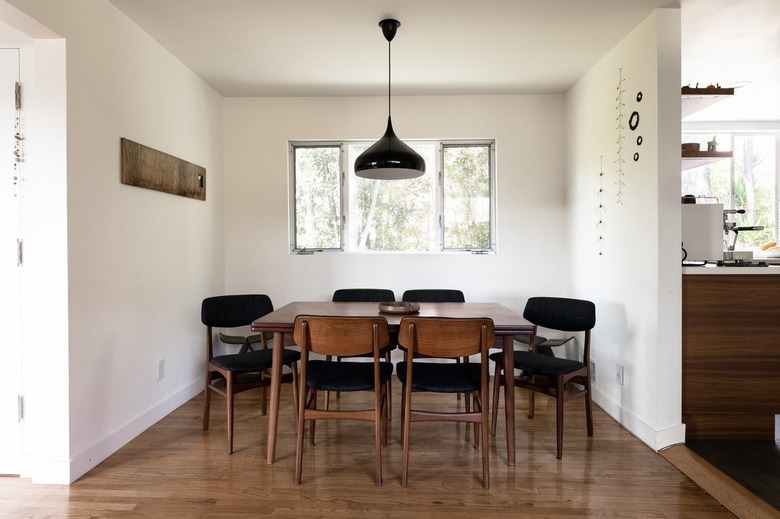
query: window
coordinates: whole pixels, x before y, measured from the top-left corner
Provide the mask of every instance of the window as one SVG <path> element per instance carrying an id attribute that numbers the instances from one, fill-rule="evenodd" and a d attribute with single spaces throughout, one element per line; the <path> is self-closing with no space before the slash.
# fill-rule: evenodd
<path id="1" fill-rule="evenodd" d="M 290 143 L 291 191 L 293 197 L 291 222 L 292 250 L 301 253 L 318 251 L 389 252 L 422 252 L 455 251 L 482 253 L 494 250 L 495 191 L 494 186 L 494 141 L 427 141 L 408 143 L 426 161 L 426 174 L 416 179 L 385 181 L 360 178 L 353 174 L 354 160 L 373 143 L 338 142 Z"/>
<path id="2" fill-rule="evenodd" d="M 780 134 L 739 132 L 741 133 L 687 133 L 683 135 L 683 142 L 699 142 L 702 150 L 706 150 L 708 141 L 716 140 L 718 151 L 733 151 L 733 159 L 718 161 L 682 172 L 682 193 L 713 198 L 724 205 L 724 209 L 745 209 L 745 214 L 736 215 L 737 226 L 763 226 L 764 230 L 741 232 L 737 235 L 737 248 L 751 249 L 770 241 L 778 241 L 778 195 L 780 171 L 778 160 Z"/>

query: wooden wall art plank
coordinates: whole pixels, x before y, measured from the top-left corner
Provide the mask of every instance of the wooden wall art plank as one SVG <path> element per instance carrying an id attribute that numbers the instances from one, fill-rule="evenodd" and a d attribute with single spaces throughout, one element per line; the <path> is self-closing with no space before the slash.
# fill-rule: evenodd
<path id="1" fill-rule="evenodd" d="M 200 200 L 206 200 L 206 169 L 191 163 L 121 137 L 121 183 Z"/>

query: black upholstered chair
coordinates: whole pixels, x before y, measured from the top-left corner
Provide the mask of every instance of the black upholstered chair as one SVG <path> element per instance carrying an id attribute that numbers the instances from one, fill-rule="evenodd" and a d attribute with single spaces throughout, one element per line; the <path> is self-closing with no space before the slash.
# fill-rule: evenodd
<path id="1" fill-rule="evenodd" d="M 494 322 L 487 318 L 452 318 L 404 317 L 400 323 L 398 340 L 405 352 L 404 361 L 397 364 L 397 375 L 403 386 L 403 452 L 402 486 L 407 486 L 411 422 L 439 420 L 474 423 L 474 448 L 479 446 L 480 430 L 482 435 L 483 486 L 489 489 L 488 409 L 487 405 L 489 378 L 488 352 L 495 339 Z M 420 392 L 461 393 L 474 396 L 474 411 L 448 411 L 413 407 L 412 395 Z M 437 363 L 434 358 L 452 358 L 465 357 L 480 354 L 480 363 Z"/>
<path id="2" fill-rule="evenodd" d="M 465 297 L 462 291 L 453 289 L 414 289 L 403 292 L 402 301 L 407 302 L 447 302 L 460 303 L 465 302 Z"/>
<path id="3" fill-rule="evenodd" d="M 402 296 L 402 301 L 407 302 L 426 303 L 424 302 L 435 303 L 461 303 L 465 302 L 465 297 L 462 291 L 454 289 L 411 289 L 405 291 Z M 467 412 L 470 408 L 470 401 L 466 397 L 465 402 Z M 468 363 L 468 357 L 464 357 L 463 361 Z M 455 360 L 460 363 L 462 359 L 459 358 Z M 460 394 L 458 394 L 458 399 L 460 399 Z"/>
<path id="4" fill-rule="evenodd" d="M 380 350 L 390 342 L 387 321 L 381 317 L 351 317 L 297 316 L 294 326 L 294 341 L 300 346 L 302 359 L 300 373 L 297 432 L 295 484 L 301 484 L 304 429 L 306 422 L 310 422 L 310 445 L 314 444 L 315 421 L 319 419 L 344 419 L 373 421 L 375 438 L 375 485 L 382 485 L 382 444 L 387 445 L 387 422 L 389 411 L 387 390 L 393 367 L 390 362 L 382 361 Z M 373 407 L 366 409 L 334 410 L 317 408 L 317 394 L 319 390 L 344 392 L 363 391 L 372 391 L 374 396 Z M 350 357 L 370 355 L 373 363 L 360 360 L 335 362 L 310 358 L 310 352 L 327 356 Z"/>
<path id="5" fill-rule="evenodd" d="M 215 392 L 226 397 L 227 409 L 227 453 L 233 453 L 234 395 L 250 389 L 269 386 L 271 378 L 267 373 L 272 363 L 272 350 L 267 348 L 267 342 L 264 334 L 247 338 L 242 336 L 219 334 L 220 338 L 229 337 L 228 343 L 242 345 L 239 353 L 214 356 L 213 339 L 213 328 L 236 328 L 250 325 L 252 321 L 273 311 L 273 305 L 268 295 L 255 294 L 227 295 L 210 297 L 203 300 L 201 310 L 201 321 L 206 327 L 207 362 L 204 399 L 203 430 L 208 430 L 209 425 L 211 392 Z M 301 358 L 297 351 L 284 349 L 283 364 L 291 368 L 291 373 L 285 376 L 283 381 L 293 381 L 294 401 L 297 394 L 297 361 Z M 262 411 L 265 416 L 267 410 L 265 389 L 264 388 Z M 251 344 L 262 343 L 263 349 L 251 351 Z"/>
<path id="6" fill-rule="evenodd" d="M 395 296 L 393 291 L 388 289 L 360 288 L 351 288 L 347 289 L 339 289 L 333 292 L 332 302 L 374 302 L 378 303 L 395 301 Z"/>
<path id="7" fill-rule="evenodd" d="M 332 302 L 351 302 L 374 303 L 391 302 L 395 301 L 395 295 L 393 291 L 389 289 L 365 288 L 348 288 L 344 289 L 338 289 L 333 293 Z M 381 353 L 388 363 L 391 361 L 391 353 L 396 347 L 395 337 L 391 337 L 390 343 L 382 348 Z M 389 379 L 387 389 L 389 402 L 391 402 L 392 387 Z M 329 399 L 329 391 L 325 397 Z M 339 392 L 336 392 L 337 398 L 339 397 Z M 326 400 L 326 409 L 328 405 L 328 400 Z M 339 357 L 336 361 L 340 361 Z"/>
<path id="8" fill-rule="evenodd" d="M 535 351 L 535 337 L 531 337 L 529 351 L 514 351 L 514 370 L 520 370 L 519 377 L 515 377 L 515 386 L 529 389 L 529 419 L 534 417 L 534 394 L 538 392 L 554 397 L 556 401 L 557 443 L 557 459 L 562 458 L 564 402 L 577 396 L 584 396 L 586 409 L 587 435 L 593 436 L 590 372 L 590 357 L 591 330 L 595 325 L 595 305 L 590 301 L 575 299 L 552 297 L 532 297 L 527 302 L 523 315 L 525 319 L 539 327 L 566 332 L 581 332 L 583 336 L 582 361 L 541 354 Z M 495 435 L 496 421 L 496 413 L 499 394 L 499 387 L 503 382 L 503 353 L 490 354 L 490 359 L 496 363 L 493 399 L 493 411 L 491 432 Z M 561 339 L 547 339 L 543 345 L 551 347 L 560 346 L 572 340 L 574 336 Z M 579 385 L 574 387 L 569 381 Z"/>

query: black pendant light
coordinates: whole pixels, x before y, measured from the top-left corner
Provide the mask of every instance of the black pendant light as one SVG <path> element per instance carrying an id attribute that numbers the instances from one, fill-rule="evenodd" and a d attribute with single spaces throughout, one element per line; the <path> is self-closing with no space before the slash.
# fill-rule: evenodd
<path id="1" fill-rule="evenodd" d="M 354 166 L 355 174 L 360 177 L 372 179 L 386 180 L 407 179 L 422 176 L 425 172 L 425 163 L 422 157 L 397 137 L 393 131 L 390 113 L 391 103 L 391 72 L 390 61 L 391 55 L 390 44 L 401 22 L 393 19 L 384 19 L 379 24 L 388 43 L 388 118 L 386 132 L 378 141 L 357 157 Z"/>

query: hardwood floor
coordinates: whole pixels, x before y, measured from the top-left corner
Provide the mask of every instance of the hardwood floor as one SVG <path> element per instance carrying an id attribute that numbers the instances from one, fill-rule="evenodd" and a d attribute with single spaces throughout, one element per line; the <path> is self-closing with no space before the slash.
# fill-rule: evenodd
<path id="1" fill-rule="evenodd" d="M 413 424 L 408 488 L 401 488 L 400 406 L 394 406 L 389 446 L 384 450 L 384 486 L 374 486 L 373 425 L 366 422 L 322 422 L 317 425 L 317 446 L 305 449 L 302 486 L 294 486 L 294 432 L 290 388 L 284 386 L 276 464 L 265 463 L 267 418 L 260 415 L 259 390 L 237 396 L 234 454 L 226 454 L 224 401 L 213 401 L 211 429 L 204 433 L 201 428 L 202 396 L 197 397 L 169 415 L 70 486 L 35 485 L 21 478 L 0 478 L 0 518 L 75 517 L 297 517 L 392 518 L 418 517 L 475 518 L 519 516 L 533 518 L 611 517 L 630 518 L 734 518 L 728 510 L 662 457 L 640 442 L 594 405 L 594 438 L 586 437 L 583 402 L 575 400 L 567 404 L 563 460 L 556 460 L 554 399 L 538 397 L 536 419 L 525 420 L 526 396 L 518 391 L 517 467 L 508 468 L 502 419 L 491 445 L 491 489 L 481 488 L 481 454 L 470 445 L 472 429 L 465 424 L 422 422 Z M 464 405 L 452 395 L 424 395 L 438 405 Z M 367 395 L 345 394 L 331 405 L 354 406 Z M 400 403 L 400 384 L 393 383 L 394 402 Z"/>

